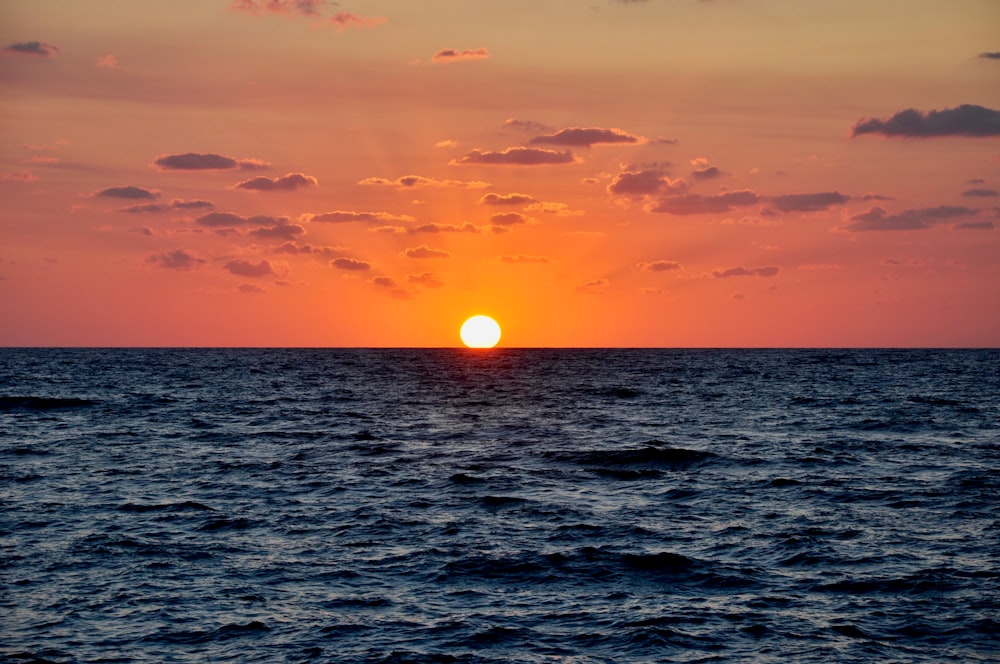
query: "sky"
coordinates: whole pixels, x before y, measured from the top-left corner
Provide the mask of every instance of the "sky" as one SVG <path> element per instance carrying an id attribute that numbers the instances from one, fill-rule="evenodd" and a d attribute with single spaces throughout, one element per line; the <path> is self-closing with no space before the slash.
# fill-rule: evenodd
<path id="1" fill-rule="evenodd" d="M 248 0 L 2 0 L 0 15 L 0 346 L 258 346 L 437 347 L 458 345 L 461 321 L 477 313 L 493 316 L 502 326 L 504 347 L 1000 347 L 1000 4 L 993 0 Z"/>

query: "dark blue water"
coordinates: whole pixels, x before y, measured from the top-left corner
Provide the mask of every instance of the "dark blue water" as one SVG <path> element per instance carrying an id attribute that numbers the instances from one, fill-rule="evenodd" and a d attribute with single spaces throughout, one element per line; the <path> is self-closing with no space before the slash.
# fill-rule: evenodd
<path id="1" fill-rule="evenodd" d="M 786 661 L 976 662 L 1000 657 L 1000 351 L 399 350 L 0 350 L 0 365 L 0 660 L 11 662 L 522 662 Z"/>

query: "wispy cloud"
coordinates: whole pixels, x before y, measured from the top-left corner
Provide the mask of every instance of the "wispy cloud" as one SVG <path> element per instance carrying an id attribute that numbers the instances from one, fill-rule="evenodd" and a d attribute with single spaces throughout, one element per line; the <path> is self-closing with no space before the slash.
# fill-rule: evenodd
<path id="1" fill-rule="evenodd" d="M 213 153 L 184 153 L 162 155 L 156 158 L 153 163 L 160 170 L 263 170 L 269 168 L 271 164 L 255 159 L 238 159 Z"/>
<path id="2" fill-rule="evenodd" d="M 774 266 L 769 266 L 748 268 L 741 266 L 714 270 L 712 276 L 718 278 L 745 277 L 773 277 L 778 275 L 780 271 L 780 267 Z"/>
<path id="3" fill-rule="evenodd" d="M 298 173 L 290 173 L 283 176 L 272 178 L 264 176 L 259 176 L 242 181 L 233 186 L 236 189 L 256 191 L 294 191 L 301 188 L 318 185 L 318 180 L 314 177 Z"/>
<path id="4" fill-rule="evenodd" d="M 461 51 L 454 49 L 448 48 L 440 50 L 432 56 L 432 61 L 439 63 L 453 62 L 467 60 L 474 60 L 487 59 L 489 55 L 486 48 L 467 49 Z"/>
<path id="5" fill-rule="evenodd" d="M 0 182 L 9 182 L 22 183 L 35 182 L 39 180 L 39 178 L 30 172 L 19 172 L 15 173 L 3 171 L 0 171 Z"/>
<path id="6" fill-rule="evenodd" d="M 140 204 L 117 209 L 117 212 L 132 214 L 151 214 L 181 211 L 187 210 L 208 209 L 214 207 L 211 202 L 204 200 L 193 200 L 187 201 L 179 199 L 175 199 L 167 203 L 154 203 Z"/>
<path id="7" fill-rule="evenodd" d="M 109 68 L 113 69 L 118 67 L 119 63 L 116 57 L 112 53 L 96 58 L 95 62 L 95 66 L 103 68 Z"/>
<path id="8" fill-rule="evenodd" d="M 981 52 L 978 57 L 982 59 L 987 59 L 1000 60 L 1000 52 Z"/>
<path id="9" fill-rule="evenodd" d="M 190 270 L 198 267 L 207 261 L 188 251 L 181 249 L 150 256 L 147 258 L 147 262 L 166 269 L 183 270 Z"/>
<path id="10" fill-rule="evenodd" d="M 555 165 L 576 163 L 578 159 L 569 151 L 557 151 L 541 148 L 517 147 L 511 147 L 501 151 L 474 150 L 459 159 L 449 162 L 454 165 L 465 165 L 469 164 L 490 165 L 529 166 L 544 165 Z"/>
<path id="11" fill-rule="evenodd" d="M 439 288 L 444 286 L 445 284 L 436 274 L 429 272 L 422 272 L 424 273 L 407 275 L 407 282 L 428 288 Z"/>
<path id="12" fill-rule="evenodd" d="M 491 187 L 490 183 L 479 181 L 438 180 L 431 178 L 414 175 L 407 175 L 394 180 L 378 177 L 370 177 L 359 181 L 358 185 L 373 186 L 389 186 L 401 188 L 448 188 L 471 189 L 483 189 Z"/>
<path id="13" fill-rule="evenodd" d="M 963 191 L 961 195 L 964 197 L 995 197 L 1000 196 L 1000 194 L 997 190 L 984 188 L 974 188 Z"/>
<path id="14" fill-rule="evenodd" d="M 609 280 L 602 278 L 589 281 L 583 284 L 576 286 L 575 291 L 578 293 L 592 295 L 602 295 L 606 293 L 609 285 Z"/>
<path id="15" fill-rule="evenodd" d="M 213 228 L 218 228 L 244 226 L 252 225 L 265 226 L 274 226 L 288 221 L 283 218 L 279 218 L 263 215 L 258 215 L 250 217 L 245 217 L 229 212 L 212 212 L 201 216 L 195 220 L 195 224 Z"/>
<path id="16" fill-rule="evenodd" d="M 515 265 L 520 264 L 547 264 L 551 262 L 549 258 L 544 256 L 540 256 L 517 254 L 519 255 L 503 255 L 498 258 L 503 263 Z"/>
<path id="17" fill-rule="evenodd" d="M 386 17 L 363 17 L 351 12 L 338 12 L 331 17 L 330 23 L 340 32 L 350 29 L 368 29 L 376 27 L 387 22 Z"/>
<path id="18" fill-rule="evenodd" d="M 660 260 L 649 261 L 638 263 L 636 267 L 641 271 L 650 272 L 664 272 L 677 271 L 682 269 L 682 265 L 676 261 L 660 259 Z"/>
<path id="19" fill-rule="evenodd" d="M 956 108 L 930 111 L 926 113 L 913 109 L 904 110 L 887 119 L 861 119 L 852 127 L 852 136 L 867 134 L 880 134 L 890 137 L 915 137 L 968 136 L 980 137 L 1000 135 L 1000 111 L 972 104 L 965 104 Z"/>
<path id="20" fill-rule="evenodd" d="M 345 211 L 335 211 L 323 213 L 301 215 L 300 221 L 319 223 L 349 223 L 353 222 L 372 223 L 389 223 L 410 222 L 414 221 L 413 217 L 405 215 L 397 215 L 380 211 L 371 212 Z"/>
<path id="21" fill-rule="evenodd" d="M 525 132 L 536 133 L 548 132 L 552 130 L 549 126 L 535 121 L 527 120 L 521 120 L 514 118 L 509 118 L 504 121 L 503 126 Z"/>
<path id="22" fill-rule="evenodd" d="M 831 192 L 792 194 L 773 197 L 768 199 L 772 206 L 783 212 L 812 212 L 825 210 L 834 205 L 841 205 L 849 201 L 850 197 L 835 191 Z"/>
<path id="23" fill-rule="evenodd" d="M 290 15 L 298 15 L 310 17 L 317 17 L 322 15 L 322 9 L 329 5 L 334 5 L 338 3 L 327 0 L 233 0 L 230 9 L 256 15 L 267 13 Z"/>
<path id="24" fill-rule="evenodd" d="M 630 134 L 618 128 L 607 129 L 603 128 L 585 128 L 571 127 L 562 129 L 554 133 L 537 136 L 531 139 L 530 144 L 547 144 L 567 146 L 588 147 L 599 144 L 636 144 L 645 141 L 641 137 Z"/>
<path id="25" fill-rule="evenodd" d="M 844 229 L 855 232 L 878 231 L 901 231 L 926 230 L 936 225 L 953 219 L 975 215 L 978 210 L 960 206 L 938 206 L 929 208 L 911 209 L 895 214 L 888 214 L 886 210 L 880 207 L 874 207 L 865 212 L 852 216 Z"/>
<path id="26" fill-rule="evenodd" d="M 714 195 L 686 194 L 661 198 L 647 208 L 649 212 L 677 215 L 687 215 L 721 213 L 728 212 L 737 207 L 743 207 L 756 204 L 761 198 L 755 192 L 748 190 L 740 190 Z"/>
<path id="27" fill-rule="evenodd" d="M 427 259 L 450 258 L 451 254 L 444 250 L 432 248 L 426 245 L 421 245 L 417 247 L 405 249 L 401 254 L 403 257 L 415 259 Z"/>
<path id="28" fill-rule="evenodd" d="M 28 41 L 11 43 L 3 49 L 4 54 L 30 56 L 48 58 L 53 57 L 60 51 L 59 47 L 49 43 L 38 41 Z"/>
<path id="29" fill-rule="evenodd" d="M 466 222 L 460 225 L 433 223 L 428 223 L 410 227 L 405 230 L 410 234 L 431 233 L 479 233 L 481 229 L 470 222 Z"/>

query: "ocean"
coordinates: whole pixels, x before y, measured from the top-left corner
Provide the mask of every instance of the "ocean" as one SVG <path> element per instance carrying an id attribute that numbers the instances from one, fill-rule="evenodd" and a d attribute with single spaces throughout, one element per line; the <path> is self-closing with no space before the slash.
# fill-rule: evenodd
<path id="1" fill-rule="evenodd" d="M 457 349 L 0 349 L 0 662 L 984 662 L 1000 659 L 1000 350 L 759 350 L 499 349 L 484 351 Z"/>

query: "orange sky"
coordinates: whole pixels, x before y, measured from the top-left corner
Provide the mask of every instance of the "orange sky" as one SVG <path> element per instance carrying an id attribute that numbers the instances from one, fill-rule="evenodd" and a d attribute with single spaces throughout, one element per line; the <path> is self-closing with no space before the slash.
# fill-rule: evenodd
<path id="1" fill-rule="evenodd" d="M 454 346 L 464 318 L 482 312 L 501 321 L 504 346 L 1000 346 L 1000 5 L 994 0 L 810 0 L 342 0 L 172 0 L 31 0 L 0 7 L 0 345 L 285 346 Z"/>

